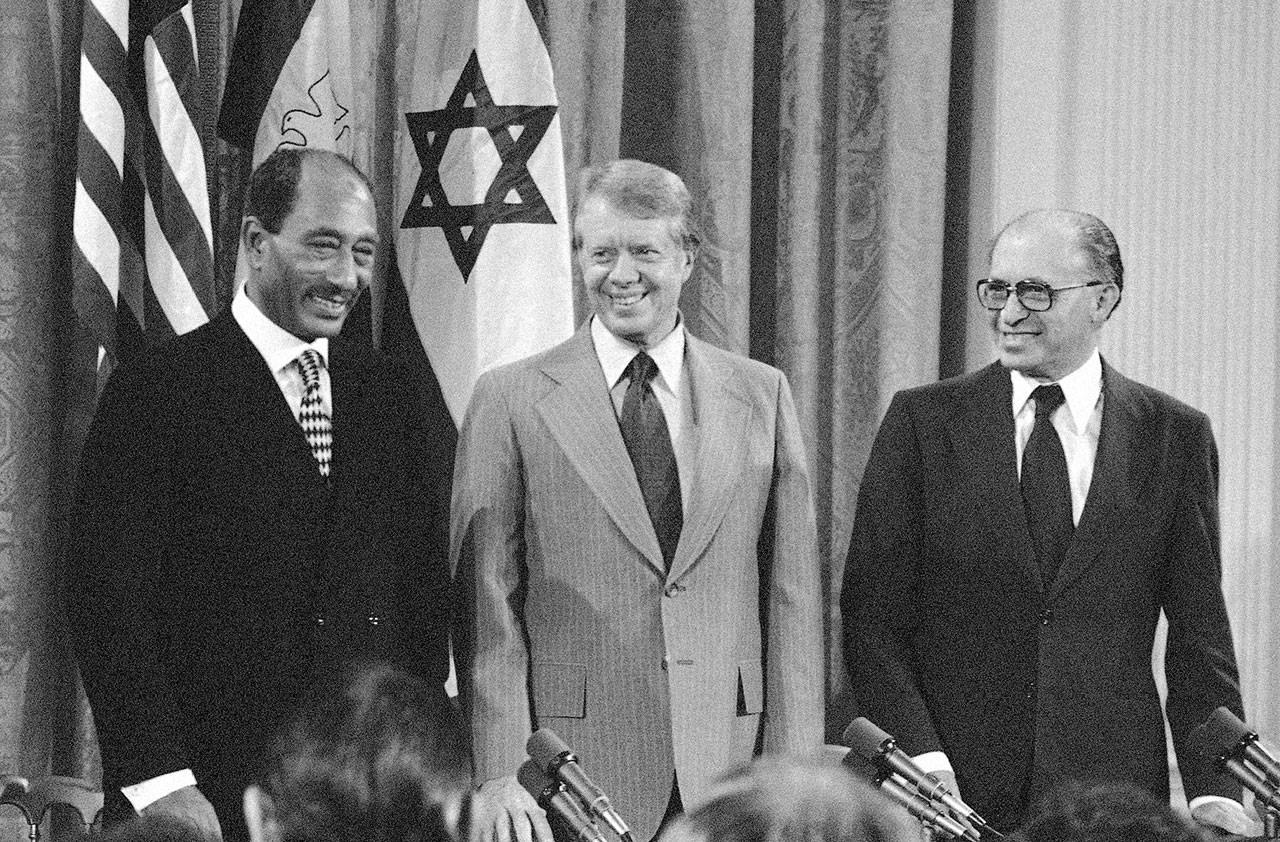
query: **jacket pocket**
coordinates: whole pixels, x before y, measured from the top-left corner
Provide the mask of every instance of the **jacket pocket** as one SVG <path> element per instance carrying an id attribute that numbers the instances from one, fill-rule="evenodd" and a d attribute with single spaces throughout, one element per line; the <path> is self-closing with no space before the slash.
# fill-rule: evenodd
<path id="1" fill-rule="evenodd" d="M 536 663 L 532 665 L 531 674 L 534 713 L 537 718 L 550 717 L 585 718 L 586 666 L 581 664 Z"/>
<path id="2" fill-rule="evenodd" d="M 757 714 L 762 712 L 764 703 L 764 695 L 762 665 L 761 660 L 752 660 L 738 661 L 738 683 L 737 704 L 739 716 Z"/>

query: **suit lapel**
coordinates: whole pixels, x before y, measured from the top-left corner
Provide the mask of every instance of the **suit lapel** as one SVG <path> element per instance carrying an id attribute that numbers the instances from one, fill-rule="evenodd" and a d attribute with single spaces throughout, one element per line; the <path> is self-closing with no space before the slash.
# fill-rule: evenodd
<path id="1" fill-rule="evenodd" d="M 373 361 L 368 355 L 358 353 L 347 343 L 335 338 L 331 340 L 329 368 L 333 413 L 333 450 L 330 468 L 334 488 L 342 488 L 345 471 L 350 471 L 359 455 L 354 449 L 366 424 L 360 413 L 366 408 L 365 392 Z M 311 464 L 312 472 L 319 476 L 312 456 Z M 309 444 L 306 450 L 310 456 Z"/>
<path id="2" fill-rule="evenodd" d="M 1157 445 L 1144 437 L 1141 432 L 1148 427 L 1146 400 L 1132 382 L 1117 373 L 1103 361 L 1103 415 L 1089 493 L 1073 541 L 1051 590 L 1054 597 L 1072 581 L 1080 576 L 1098 559 L 1122 526 L 1126 510 L 1139 499 L 1142 488 L 1151 477 L 1156 459 Z"/>
<path id="3" fill-rule="evenodd" d="M 693 426 L 683 434 L 695 436 L 696 454 L 692 467 L 691 498 L 668 578 L 674 581 L 688 570 L 711 542 L 733 499 L 733 487 L 742 477 L 741 463 L 747 447 L 745 432 L 752 423 L 750 402 L 743 394 L 734 369 L 708 354 L 705 344 L 686 333 L 686 367 L 690 380 Z"/>
<path id="4" fill-rule="evenodd" d="M 222 407 L 231 429 L 227 430 L 229 438 L 245 450 L 257 450 L 263 469 L 279 471 L 293 487 L 321 491 L 324 487 L 308 444 L 275 379 L 260 354 L 227 310 L 214 321 L 214 342 L 219 359 L 210 361 L 211 380 L 216 376 L 223 398 L 215 403 Z"/>
<path id="5" fill-rule="evenodd" d="M 950 431 L 952 444 L 958 455 L 958 463 L 964 465 L 971 475 L 971 487 L 965 493 L 971 495 L 979 509 L 978 518 L 989 534 L 981 539 L 982 546 L 998 546 L 1004 543 L 1010 530 L 1014 530 L 1013 545 L 1017 566 L 1040 593 L 1044 590 L 1044 584 L 1039 571 L 1020 492 L 1016 465 L 1015 432 L 1011 408 L 1012 390 L 1010 374 L 996 362 L 983 371 L 966 395 L 960 412 L 953 418 Z"/>
<path id="6" fill-rule="evenodd" d="M 557 354 L 549 355 L 540 369 L 558 385 L 537 402 L 537 410 L 570 462 L 624 536 L 638 549 L 647 562 L 662 575 L 666 570 L 655 531 L 649 518 L 633 467 L 625 448 L 611 400 L 590 335 L 588 321 Z"/>

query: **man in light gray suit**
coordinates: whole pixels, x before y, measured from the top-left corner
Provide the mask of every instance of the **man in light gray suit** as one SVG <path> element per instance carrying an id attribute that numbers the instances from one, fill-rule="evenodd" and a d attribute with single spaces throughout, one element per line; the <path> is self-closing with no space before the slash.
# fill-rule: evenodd
<path id="1" fill-rule="evenodd" d="M 717 775 L 761 752 L 815 750 L 822 736 L 821 592 L 808 470 L 789 386 L 780 371 L 703 343 L 685 331 L 676 306 L 699 243 L 691 225 L 689 193 L 677 175 L 649 163 L 619 160 L 584 172 L 578 194 L 573 250 L 595 315 L 565 344 L 480 377 L 460 435 L 453 500 L 451 553 L 468 607 L 457 629 L 462 699 L 472 726 L 474 777 L 481 791 L 475 820 L 482 839 L 551 840 L 543 813 L 514 780 L 531 730 L 549 726 L 573 748 L 640 841 L 654 838 L 663 820 L 701 798 Z"/>

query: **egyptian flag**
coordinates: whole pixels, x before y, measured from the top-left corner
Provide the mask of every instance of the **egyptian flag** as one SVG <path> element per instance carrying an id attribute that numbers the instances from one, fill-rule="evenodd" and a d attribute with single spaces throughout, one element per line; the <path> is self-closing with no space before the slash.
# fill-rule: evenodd
<path id="1" fill-rule="evenodd" d="M 204 153 L 198 132 L 200 106 L 196 94 L 200 71 L 190 4 L 184 0 L 87 0 L 83 11 L 76 190 L 73 212 L 73 305 L 78 319 L 98 343 L 98 382 L 100 387 L 114 366 L 142 349 L 204 324 L 214 307 L 212 234 Z"/>
<path id="2" fill-rule="evenodd" d="M 351 46 L 348 0 L 244 0 L 240 11 L 218 124 L 219 136 L 239 149 L 252 150 L 254 167 L 280 146 L 311 147 L 332 150 L 351 156 L 353 131 L 349 120 L 352 99 Z"/>
<path id="3" fill-rule="evenodd" d="M 396 137 L 395 218 L 397 255 L 407 306 L 455 424 L 462 420 L 477 375 L 489 368 L 540 351 L 569 337 L 573 330 L 570 236 L 558 104 L 549 56 L 539 25 L 544 16 L 541 0 L 426 0 L 398 5 L 397 93 L 400 116 Z"/>

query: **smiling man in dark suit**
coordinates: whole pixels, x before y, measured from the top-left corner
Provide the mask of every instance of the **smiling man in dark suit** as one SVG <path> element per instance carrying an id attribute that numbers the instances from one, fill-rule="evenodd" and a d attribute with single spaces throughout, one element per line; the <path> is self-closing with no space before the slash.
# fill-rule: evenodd
<path id="1" fill-rule="evenodd" d="M 1168 682 L 1167 713 L 1187 794 L 1197 820 L 1243 830 L 1238 787 L 1216 773 L 1189 747 L 1188 734 L 1220 704 L 1241 713 L 1237 668 L 1222 592 L 1217 503 L 1217 453 L 1206 415 L 1120 374 L 1099 357 L 1098 334 L 1122 298 L 1123 268 L 1114 236 L 1098 218 L 1074 211 L 1048 210 L 1021 215 L 998 234 L 990 256 L 990 276 L 977 284 L 978 299 L 989 312 L 1000 360 L 979 372 L 896 394 L 880 429 L 861 485 L 842 597 L 847 661 L 860 709 L 930 767 L 957 780 L 966 800 L 998 828 L 1017 824 L 1030 800 L 1063 779 L 1127 779 L 1167 798 L 1168 774 L 1161 704 L 1150 665 L 1160 610 L 1170 621 L 1164 671 Z"/>
<path id="2" fill-rule="evenodd" d="M 244 839 L 240 799 L 276 726 L 288 718 L 307 685 L 349 661 L 380 660 L 408 669 L 441 690 L 447 671 L 447 518 L 435 501 L 448 477 L 429 476 L 422 411 L 412 383 L 373 350 L 338 338 L 346 317 L 370 282 L 378 240 L 376 212 L 366 179 L 348 160 L 333 153 L 288 149 L 272 154 L 251 176 L 241 233 L 249 277 L 227 313 L 115 372 L 102 396 L 80 465 L 70 556 L 69 611 L 77 654 L 97 727 L 108 802 L 120 813 L 173 814 L 196 822 L 209 838 Z"/>

